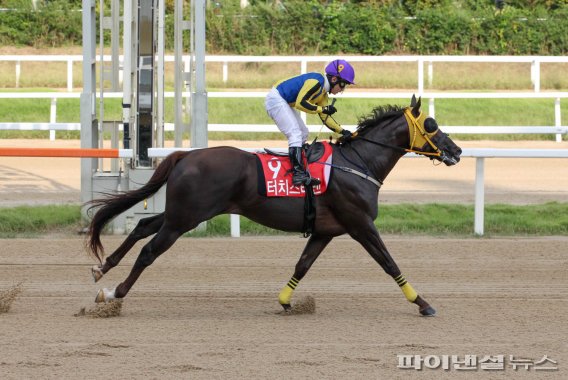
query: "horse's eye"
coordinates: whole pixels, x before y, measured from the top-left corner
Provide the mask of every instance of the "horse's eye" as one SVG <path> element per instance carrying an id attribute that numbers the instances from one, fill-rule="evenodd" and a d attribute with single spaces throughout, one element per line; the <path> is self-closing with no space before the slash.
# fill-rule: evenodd
<path id="1" fill-rule="evenodd" d="M 429 117 L 425 120 L 424 125 L 426 132 L 431 133 L 435 132 L 438 128 L 438 126 L 435 120 L 434 119 Z"/>

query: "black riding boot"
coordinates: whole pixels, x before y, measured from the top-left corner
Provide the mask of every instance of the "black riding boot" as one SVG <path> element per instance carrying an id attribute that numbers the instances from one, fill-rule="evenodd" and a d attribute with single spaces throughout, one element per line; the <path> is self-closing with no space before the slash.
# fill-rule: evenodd
<path id="1" fill-rule="evenodd" d="M 292 183 L 296 186 L 304 184 L 307 185 L 317 185 L 321 182 L 318 179 L 310 177 L 310 175 L 305 171 L 302 158 L 302 147 L 289 147 L 289 156 L 292 164 L 293 170 L 293 176 Z"/>

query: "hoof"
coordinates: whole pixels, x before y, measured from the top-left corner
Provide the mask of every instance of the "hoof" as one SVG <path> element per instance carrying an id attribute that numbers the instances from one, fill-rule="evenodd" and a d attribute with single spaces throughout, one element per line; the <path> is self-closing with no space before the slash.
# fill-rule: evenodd
<path id="1" fill-rule="evenodd" d="M 116 298 L 115 295 L 115 289 L 109 290 L 105 288 L 99 290 L 95 299 L 96 304 L 97 303 L 101 303 L 110 301 Z"/>
<path id="2" fill-rule="evenodd" d="M 421 309 L 419 310 L 420 314 L 425 317 L 431 317 L 435 316 L 436 312 L 436 311 L 433 307 L 429 306 L 425 307 L 427 308 Z"/>
<path id="3" fill-rule="evenodd" d="M 101 267 L 97 265 L 96 265 L 92 267 L 92 275 L 95 283 L 99 281 L 103 276 L 103 273 Z"/>
<path id="4" fill-rule="evenodd" d="M 282 308 L 283 306 L 284 311 L 288 313 L 291 312 L 292 309 L 290 304 L 281 304 Z"/>
<path id="5" fill-rule="evenodd" d="M 428 302 L 427 302 L 419 296 L 418 296 L 414 302 L 415 304 L 419 306 L 419 311 L 422 316 L 435 316 L 436 312 L 434 308 L 430 306 Z"/>
<path id="6" fill-rule="evenodd" d="M 101 289 L 100 289 L 97 294 L 96 298 L 95 299 L 95 303 L 102 303 L 106 301 L 105 298 L 104 291 Z"/>

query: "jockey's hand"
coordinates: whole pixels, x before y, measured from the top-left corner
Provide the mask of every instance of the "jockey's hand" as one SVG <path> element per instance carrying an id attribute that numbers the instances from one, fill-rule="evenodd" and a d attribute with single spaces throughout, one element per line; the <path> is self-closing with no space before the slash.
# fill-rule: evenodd
<path id="1" fill-rule="evenodd" d="M 328 115 L 332 115 L 337 112 L 337 109 L 333 106 L 335 105 L 328 105 L 323 107 L 322 113 Z"/>
<path id="2" fill-rule="evenodd" d="M 352 132 L 346 129 L 343 129 L 340 133 L 342 136 L 343 141 L 350 141 L 352 138 Z"/>

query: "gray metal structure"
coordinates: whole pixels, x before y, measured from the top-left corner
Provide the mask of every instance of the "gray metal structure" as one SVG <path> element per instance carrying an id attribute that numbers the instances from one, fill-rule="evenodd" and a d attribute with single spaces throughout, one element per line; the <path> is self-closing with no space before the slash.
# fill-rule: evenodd
<path id="1" fill-rule="evenodd" d="M 208 118 L 206 85 L 205 80 L 205 47 L 206 43 L 205 28 L 205 15 L 206 5 L 205 0 L 192 0 L 192 28 L 191 41 L 192 77 L 190 82 L 192 87 L 191 100 L 191 118 L 190 131 L 191 147 L 196 148 L 207 147 L 207 122 Z"/>
<path id="2" fill-rule="evenodd" d="M 97 148 L 108 147 L 119 148 L 119 125 L 123 126 L 122 147 L 133 149 L 135 153 L 134 159 L 122 162 L 117 159 L 108 160 L 81 158 L 81 202 L 86 202 L 112 192 L 132 190 L 141 186 L 150 179 L 158 162 L 148 156 L 148 148 L 164 146 L 164 66 L 165 44 L 165 0 L 99 0 L 100 17 L 99 30 L 100 57 L 97 63 L 96 51 L 97 45 L 96 0 L 83 0 L 83 90 L 81 94 L 81 148 Z M 207 94 L 205 88 L 205 0 L 191 0 L 191 11 L 192 21 L 184 21 L 183 16 L 183 0 L 175 0 L 175 102 L 174 106 L 175 122 L 175 147 L 183 146 L 182 136 L 189 124 L 191 147 L 207 147 Z M 165 189 L 161 189 L 157 194 L 117 217 L 111 227 L 114 233 L 128 233 L 140 219 L 162 212 L 165 204 Z M 122 120 L 106 120 L 104 110 L 104 93 L 120 91 L 120 81 L 119 34 L 121 17 L 123 21 L 122 100 Z M 104 46 L 100 42 L 105 36 L 105 30 L 110 31 L 111 45 L 111 63 L 103 65 Z M 190 58 L 183 62 L 184 30 L 190 30 Z M 110 17 L 105 14 L 106 2 L 110 2 Z M 103 136 L 106 131 L 110 132 L 110 141 L 104 141 Z M 97 64 L 100 76 L 97 90 Z M 184 89 L 190 89 L 190 97 L 183 97 L 189 93 Z M 83 208 L 83 217 L 89 218 Z M 97 109 L 97 91 L 99 96 Z"/>

